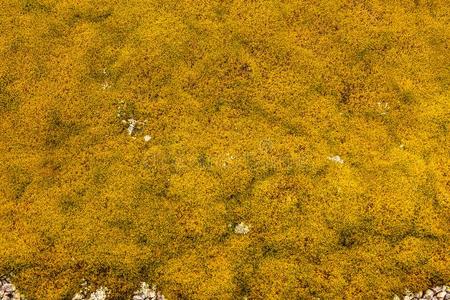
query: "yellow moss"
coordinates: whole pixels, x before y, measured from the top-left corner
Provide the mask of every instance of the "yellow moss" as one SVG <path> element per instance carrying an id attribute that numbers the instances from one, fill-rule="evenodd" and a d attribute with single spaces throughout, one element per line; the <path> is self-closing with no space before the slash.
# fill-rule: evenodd
<path id="1" fill-rule="evenodd" d="M 0 10 L 0 206 L 0 229 L 0 273 L 14 273 L 14 282 L 32 299 L 67 299 L 76 292 L 81 278 L 112 288 L 116 299 L 134 290 L 141 280 L 159 285 L 168 299 L 311 298 L 332 299 L 387 298 L 406 289 L 421 289 L 450 281 L 449 253 L 445 247 L 449 240 L 449 104 L 449 7 L 446 0 L 418 1 L 220 1 L 164 0 L 96 1 L 15 0 L 2 3 Z M 145 124 L 128 135 L 128 118 Z M 235 234 L 234 227 L 242 222 L 250 227 L 247 234 Z"/>

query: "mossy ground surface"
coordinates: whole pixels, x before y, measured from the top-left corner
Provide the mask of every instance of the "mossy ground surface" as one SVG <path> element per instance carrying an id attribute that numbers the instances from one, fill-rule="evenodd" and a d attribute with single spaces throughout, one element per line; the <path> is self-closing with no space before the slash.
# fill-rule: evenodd
<path id="1" fill-rule="evenodd" d="M 31 299 L 69 299 L 78 289 L 82 278 L 114 290 L 113 299 L 123 299 L 143 281 L 155 283 L 169 299 L 308 299 L 387 299 L 407 288 L 418 291 L 450 281 L 449 123 L 450 115 L 450 5 L 448 0 L 193 1 L 185 0 L 0 0 L 0 252 L 0 273 L 14 273 L 14 283 Z M 121 120 L 130 118 L 147 122 L 130 136 Z M 235 234 L 232 227 L 242 222 L 250 226 L 249 234 Z M 327 159 L 338 155 L 344 163 Z M 143 138 L 147 134 L 153 138 L 147 143 Z"/>

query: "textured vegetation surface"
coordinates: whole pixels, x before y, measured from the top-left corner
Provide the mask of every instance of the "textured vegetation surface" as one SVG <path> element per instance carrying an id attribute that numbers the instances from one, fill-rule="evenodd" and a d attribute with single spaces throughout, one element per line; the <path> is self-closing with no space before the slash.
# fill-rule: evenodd
<path id="1" fill-rule="evenodd" d="M 112 289 L 114 299 L 122 299 L 142 281 L 156 283 L 169 299 L 313 299 L 385 299 L 406 289 L 417 290 L 450 282 L 450 182 L 449 146 L 450 106 L 450 5 L 448 0 L 305 0 L 301 1 L 85 0 L 0 0 L 0 229 L 0 273 L 14 273 L 14 283 L 31 299 L 69 299 L 78 289 L 82 277 Z M 122 121 L 132 118 L 144 123 L 130 135 Z M 251 230 L 246 234 L 235 234 L 234 227 L 244 221 Z M 147 143 L 143 135 L 152 135 Z"/>

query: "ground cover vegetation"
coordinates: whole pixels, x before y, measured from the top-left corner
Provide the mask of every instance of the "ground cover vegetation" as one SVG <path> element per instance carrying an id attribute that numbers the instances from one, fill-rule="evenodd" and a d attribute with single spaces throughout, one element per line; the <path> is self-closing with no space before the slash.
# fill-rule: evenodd
<path id="1" fill-rule="evenodd" d="M 77 292 L 83 279 L 110 288 L 113 299 L 124 299 L 143 281 L 157 285 L 168 299 L 361 299 L 386 299 L 406 289 L 421 290 L 450 282 L 449 226 L 450 222 L 449 141 L 450 101 L 450 3 L 446 0 L 341 0 L 265 1 L 115 0 L 0 0 L 0 229 L 0 273 L 13 275 L 14 282 L 29 299 L 69 299 Z"/>

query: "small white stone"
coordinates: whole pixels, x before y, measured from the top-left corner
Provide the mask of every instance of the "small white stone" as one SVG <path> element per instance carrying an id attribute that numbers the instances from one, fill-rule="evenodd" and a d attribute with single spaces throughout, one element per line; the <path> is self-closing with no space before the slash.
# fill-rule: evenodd
<path id="1" fill-rule="evenodd" d="M 15 286 L 13 284 L 9 283 L 5 284 L 4 284 L 2 288 L 6 293 L 11 293 L 15 291 Z"/>
<path id="2" fill-rule="evenodd" d="M 158 295 L 162 296 L 159 298 L 163 299 L 163 296 L 156 292 L 156 286 L 152 286 L 152 288 L 150 288 L 148 284 L 142 281 L 140 290 L 136 291 L 135 291 L 133 299 L 139 300 L 142 299 L 142 300 L 146 299 L 153 300 L 157 299 L 157 295 Z"/>
<path id="3" fill-rule="evenodd" d="M 141 282 L 141 288 L 140 292 L 144 294 L 147 294 L 148 293 L 150 289 L 148 284 L 144 282 Z"/>
<path id="4" fill-rule="evenodd" d="M 128 119 L 128 122 L 129 126 L 127 130 L 129 135 L 133 135 L 132 134 L 135 128 L 137 121 L 133 119 Z"/>
<path id="5" fill-rule="evenodd" d="M 235 230 L 234 230 L 236 234 L 246 234 L 250 231 L 249 226 L 245 224 L 242 222 L 238 224 L 235 228 Z"/>
<path id="6" fill-rule="evenodd" d="M 144 137 L 144 141 L 147 142 L 151 140 L 151 136 L 149 135 L 145 135 Z"/>
<path id="7" fill-rule="evenodd" d="M 71 299 L 74 300 L 83 300 L 84 297 L 79 293 L 75 294 L 75 296 Z"/>
<path id="8" fill-rule="evenodd" d="M 328 159 L 337 163 L 342 164 L 344 163 L 343 159 L 338 155 L 334 155 L 336 156 L 329 156 Z"/>
<path id="9" fill-rule="evenodd" d="M 89 300 L 105 300 L 106 298 L 108 289 L 104 287 L 100 287 L 97 291 L 91 294 Z"/>

